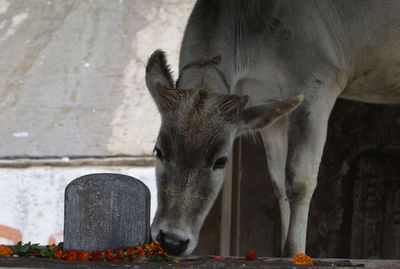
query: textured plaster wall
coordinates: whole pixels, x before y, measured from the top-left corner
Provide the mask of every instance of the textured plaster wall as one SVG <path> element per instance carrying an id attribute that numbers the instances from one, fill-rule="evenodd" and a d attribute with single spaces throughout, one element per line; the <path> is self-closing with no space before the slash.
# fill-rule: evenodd
<path id="1" fill-rule="evenodd" d="M 0 158 L 14 156 L 85 156 L 130 155 L 139 156 L 151 154 L 160 122 L 159 115 L 144 84 L 144 66 L 149 55 L 157 48 L 162 48 L 168 52 L 170 62 L 176 75 L 179 48 L 187 19 L 195 0 L 83 0 L 39 0 L 35 1 L 13 0 L 0 0 Z"/>

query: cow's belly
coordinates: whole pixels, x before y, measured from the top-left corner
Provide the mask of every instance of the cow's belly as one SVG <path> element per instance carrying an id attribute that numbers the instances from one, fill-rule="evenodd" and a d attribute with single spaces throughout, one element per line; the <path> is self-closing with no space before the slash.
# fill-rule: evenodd
<path id="1" fill-rule="evenodd" d="M 375 57 L 370 54 L 365 56 L 369 58 L 364 65 L 360 64 L 356 75 L 350 78 L 346 87 L 340 96 L 342 98 L 373 103 L 393 104 L 400 103 L 400 50 L 384 55 L 387 56 L 382 58 L 383 55 L 375 55 Z"/>

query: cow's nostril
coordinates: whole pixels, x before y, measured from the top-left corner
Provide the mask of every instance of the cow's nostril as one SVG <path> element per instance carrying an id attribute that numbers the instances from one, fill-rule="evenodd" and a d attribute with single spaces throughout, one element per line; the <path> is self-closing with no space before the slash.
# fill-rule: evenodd
<path id="1" fill-rule="evenodd" d="M 179 255 L 183 253 L 186 249 L 188 245 L 189 241 L 189 239 L 185 240 L 183 240 L 176 235 L 172 233 L 168 233 L 168 232 L 164 233 L 161 229 L 160 232 L 158 236 L 157 235 L 157 240 L 161 245 L 164 250 L 169 254 L 174 255 Z"/>

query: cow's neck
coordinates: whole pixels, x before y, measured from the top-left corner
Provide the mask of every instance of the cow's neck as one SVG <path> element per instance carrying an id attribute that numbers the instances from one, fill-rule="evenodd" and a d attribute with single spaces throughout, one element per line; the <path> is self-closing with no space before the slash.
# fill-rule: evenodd
<path id="1" fill-rule="evenodd" d="M 198 88 L 218 93 L 222 93 L 226 94 L 231 92 L 231 87 L 229 82 L 223 70 L 220 68 L 219 63 L 221 59 L 220 56 L 217 56 L 208 60 L 200 60 L 192 62 L 184 66 L 180 72 L 180 76 L 176 84 L 177 89 L 181 89 Z"/>

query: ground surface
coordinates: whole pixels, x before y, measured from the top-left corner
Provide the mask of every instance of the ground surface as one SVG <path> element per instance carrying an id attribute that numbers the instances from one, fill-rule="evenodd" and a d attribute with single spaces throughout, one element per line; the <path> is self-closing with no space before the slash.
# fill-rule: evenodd
<path id="1" fill-rule="evenodd" d="M 220 260 L 216 260 L 212 257 L 203 257 L 191 257 L 179 260 L 179 263 L 172 262 L 149 262 L 142 260 L 131 262 L 116 263 L 110 262 L 80 262 L 60 261 L 47 259 L 33 258 L 0 257 L 0 267 L 29 268 L 115 268 L 225 268 L 277 268 L 281 269 L 286 268 L 311 268 L 315 269 L 322 268 L 349 268 L 358 267 L 382 269 L 400 269 L 400 260 L 358 260 L 320 259 L 314 260 L 314 266 L 298 266 L 294 265 L 291 259 L 277 258 L 260 258 L 254 261 L 247 261 L 242 258 L 225 258 Z"/>

